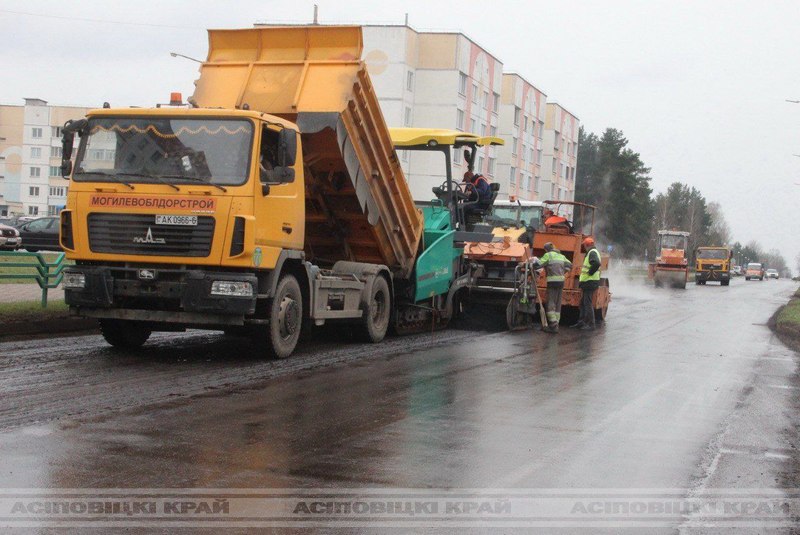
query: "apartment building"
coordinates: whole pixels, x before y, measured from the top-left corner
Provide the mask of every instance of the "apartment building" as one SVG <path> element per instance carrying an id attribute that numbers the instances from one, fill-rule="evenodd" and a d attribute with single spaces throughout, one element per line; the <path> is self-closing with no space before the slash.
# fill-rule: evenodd
<path id="1" fill-rule="evenodd" d="M 499 123 L 499 133 L 506 143 L 497 149 L 497 173 L 494 181 L 500 183 L 500 198 L 507 198 L 512 195 L 524 200 L 538 200 L 541 187 L 541 167 L 543 159 L 543 135 L 545 126 L 546 94 L 517 73 L 503 73 Z"/>
<path id="2" fill-rule="evenodd" d="M 542 180 L 540 186 L 541 199 L 565 200 L 574 201 L 575 179 L 578 149 L 579 120 L 575 115 L 556 103 L 547 103 L 543 139 Z"/>
<path id="3" fill-rule="evenodd" d="M 426 127 L 458 129 L 488 136 L 497 136 L 499 132 L 499 119 L 502 84 L 502 62 L 462 33 L 432 32 L 419 32 L 408 26 L 363 26 L 364 56 L 388 126 Z M 440 185 L 443 180 L 444 158 L 438 153 L 400 151 L 399 157 L 415 200 L 429 200 L 433 195 L 430 188 Z M 493 147 L 481 153 L 475 168 L 493 181 L 497 176 L 498 147 Z M 453 153 L 454 175 L 458 181 L 467 168 L 460 150 Z"/>
<path id="4" fill-rule="evenodd" d="M 36 98 L 24 98 L 24 105 L 0 105 L 0 215 L 55 215 L 65 206 L 69 182 L 62 178 L 60 173 L 61 155 L 61 129 L 66 120 L 82 118 L 89 108 L 62 106 L 50 106 L 46 101 Z"/>

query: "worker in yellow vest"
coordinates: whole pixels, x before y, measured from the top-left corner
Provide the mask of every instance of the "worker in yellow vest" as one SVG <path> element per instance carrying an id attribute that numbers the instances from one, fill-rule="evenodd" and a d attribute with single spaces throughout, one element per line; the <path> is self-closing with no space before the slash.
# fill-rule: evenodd
<path id="1" fill-rule="evenodd" d="M 585 252 L 586 253 L 579 278 L 579 286 L 582 292 L 579 321 L 572 326 L 583 330 L 595 330 L 595 313 L 593 303 L 595 293 L 599 287 L 601 274 L 601 259 L 599 251 L 596 249 L 593 237 L 588 237 L 583 240 L 582 245 Z"/>
<path id="2" fill-rule="evenodd" d="M 546 242 L 543 247 L 546 253 L 540 258 L 540 266 L 545 270 L 547 286 L 547 300 L 546 313 L 548 326 L 545 330 L 552 333 L 557 333 L 561 314 L 561 305 L 565 276 L 572 267 L 571 262 L 550 242 Z"/>

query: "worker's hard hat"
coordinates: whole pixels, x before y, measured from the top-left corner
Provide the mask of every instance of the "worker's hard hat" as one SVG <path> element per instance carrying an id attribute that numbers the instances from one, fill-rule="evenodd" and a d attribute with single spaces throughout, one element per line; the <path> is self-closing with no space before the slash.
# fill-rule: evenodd
<path id="1" fill-rule="evenodd" d="M 593 246 L 595 243 L 593 238 L 591 237 L 586 237 L 582 242 L 583 245 L 588 247 L 589 246 Z"/>
<path id="2" fill-rule="evenodd" d="M 549 252 L 553 250 L 554 248 L 554 246 L 552 242 L 546 242 L 543 247 L 545 251 Z"/>

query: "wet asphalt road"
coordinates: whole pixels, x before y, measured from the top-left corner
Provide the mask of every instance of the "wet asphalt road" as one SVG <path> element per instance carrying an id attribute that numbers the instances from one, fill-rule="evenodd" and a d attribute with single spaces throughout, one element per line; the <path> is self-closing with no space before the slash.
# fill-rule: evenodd
<path id="1" fill-rule="evenodd" d="M 538 332 L 488 332 L 459 329 L 391 339 L 379 345 L 358 344 L 330 335 L 307 342 L 287 361 L 266 361 L 245 341 L 208 333 L 160 334 L 138 352 L 122 353 L 109 349 L 98 335 L 0 344 L 0 488 L 517 488 L 684 489 L 689 496 L 706 488 L 779 488 L 796 486 L 797 457 L 793 432 L 797 403 L 797 353 L 785 347 L 766 326 L 769 318 L 797 286 L 789 281 L 747 282 L 736 278 L 730 287 L 690 285 L 685 291 L 651 288 L 640 283 L 612 283 L 613 301 L 606 326 L 592 334 L 564 329 L 557 337 Z M 663 532 L 717 532 L 687 519 Z"/>

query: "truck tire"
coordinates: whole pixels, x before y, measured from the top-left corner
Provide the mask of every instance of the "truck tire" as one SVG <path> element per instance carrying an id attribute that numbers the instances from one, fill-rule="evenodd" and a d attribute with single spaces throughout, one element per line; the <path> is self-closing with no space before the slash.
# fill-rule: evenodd
<path id="1" fill-rule="evenodd" d="M 730 282 L 730 280 L 722 280 L 721 283 L 722 286 L 729 286 Z"/>
<path id="2" fill-rule="evenodd" d="M 111 319 L 99 319 L 101 333 L 107 343 L 116 348 L 127 349 L 135 349 L 141 347 L 148 339 L 152 331 L 147 325 L 140 322 Z"/>
<path id="3" fill-rule="evenodd" d="M 297 280 L 292 274 L 286 274 L 281 277 L 276 288 L 275 294 L 269 305 L 269 321 L 266 344 L 268 353 L 274 358 L 283 359 L 289 357 L 293 352 L 297 345 L 302 328 L 303 316 L 303 304 L 301 290 Z"/>
<path id="4" fill-rule="evenodd" d="M 382 341 L 386 334 L 390 323 L 391 313 L 391 296 L 388 283 L 383 276 L 378 275 L 373 278 L 368 290 L 367 301 L 367 305 L 364 311 L 363 322 L 360 329 L 360 337 L 368 342 L 375 343 Z"/>

